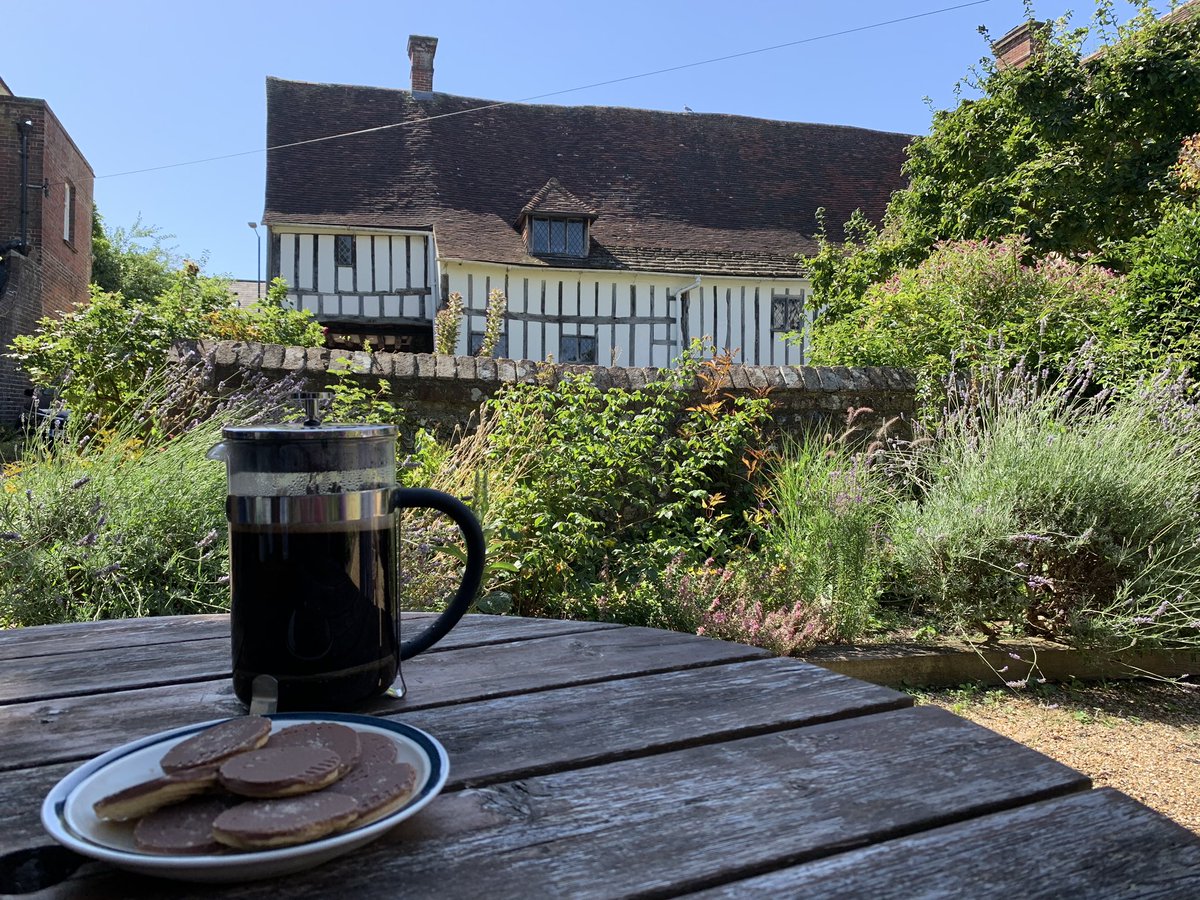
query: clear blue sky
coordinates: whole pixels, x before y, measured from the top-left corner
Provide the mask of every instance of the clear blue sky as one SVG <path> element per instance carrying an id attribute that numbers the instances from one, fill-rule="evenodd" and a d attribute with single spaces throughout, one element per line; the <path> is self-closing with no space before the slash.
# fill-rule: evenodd
<path id="1" fill-rule="evenodd" d="M 954 86 L 988 50 L 976 27 L 987 26 L 994 40 L 1025 18 L 1023 0 L 990 0 L 954 10 L 831 37 L 826 35 L 960 5 L 970 0 L 739 0 L 605 0 L 596 4 L 553 0 L 211 0 L 204 4 L 154 0 L 40 0 L 6 22 L 0 75 L 16 95 L 46 99 L 96 171 L 96 201 L 108 224 L 129 227 L 137 217 L 175 236 L 171 243 L 180 254 L 206 260 L 206 273 L 254 279 L 258 244 L 247 223 L 261 218 L 264 196 L 265 78 L 269 75 L 298 80 L 409 88 L 408 35 L 438 36 L 434 88 L 452 94 L 511 101 L 791 42 L 804 43 L 733 59 L 561 94 L 539 102 L 730 113 L 785 120 L 851 125 L 918 134 L 928 132 L 932 108 L 955 106 Z M 1051 20 L 1072 9 L 1076 25 L 1090 20 L 1094 0 L 1032 0 L 1036 17 Z M 259 152 L 218 161 L 127 175 L 121 173 L 245 151 Z M 1129 15 L 1128 3 L 1116 4 L 1121 21 Z"/>

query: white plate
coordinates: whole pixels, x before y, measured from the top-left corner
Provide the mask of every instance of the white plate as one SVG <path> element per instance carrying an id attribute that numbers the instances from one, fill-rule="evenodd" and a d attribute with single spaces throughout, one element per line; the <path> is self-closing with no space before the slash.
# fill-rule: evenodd
<path id="1" fill-rule="evenodd" d="M 51 790 L 42 804 L 42 824 L 53 838 L 76 852 L 135 872 L 189 881 L 228 882 L 273 877 L 310 868 L 367 844 L 428 804 L 443 788 L 449 772 L 449 761 L 443 746 L 426 732 L 396 721 L 368 716 L 331 713 L 273 713 L 273 732 L 294 724 L 336 722 L 387 736 L 396 743 L 398 761 L 412 765 L 418 774 L 412 798 L 403 808 L 375 822 L 305 844 L 268 850 L 212 855 L 153 855 L 138 850 L 133 839 L 133 823 L 109 823 L 96 818 L 91 807 L 96 800 L 129 786 L 163 774 L 158 762 L 171 746 L 221 720 L 195 724 L 149 736 L 118 747 L 74 770 Z"/>

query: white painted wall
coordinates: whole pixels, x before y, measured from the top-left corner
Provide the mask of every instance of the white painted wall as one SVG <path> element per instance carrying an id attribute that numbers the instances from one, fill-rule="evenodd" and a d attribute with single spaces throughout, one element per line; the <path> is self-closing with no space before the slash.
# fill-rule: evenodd
<path id="1" fill-rule="evenodd" d="M 294 307 L 310 310 L 323 319 L 367 318 L 431 320 L 439 302 L 438 280 L 429 276 L 434 270 L 427 261 L 434 256 L 433 236 L 427 232 L 397 231 L 365 232 L 288 226 L 271 230 L 279 239 L 278 273 L 289 284 L 288 300 Z M 351 234 L 354 240 L 356 263 L 352 266 L 335 266 L 335 238 L 337 234 Z"/>
<path id="2" fill-rule="evenodd" d="M 487 293 L 499 287 L 509 299 L 505 330 L 508 356 L 518 359 L 565 361 L 563 337 L 594 337 L 598 365 L 668 366 L 695 337 L 721 350 L 734 349 L 736 361 L 762 365 L 803 364 L 806 350 L 772 331 L 772 297 L 784 295 L 808 298 L 811 288 L 806 279 L 750 279 L 703 275 L 697 287 L 694 276 L 526 267 L 437 259 L 433 235 L 426 232 L 384 231 L 365 232 L 289 226 L 272 230 L 279 238 L 279 274 L 290 284 L 289 303 L 312 311 L 321 319 L 432 321 L 442 299 L 442 281 L 464 297 L 465 318 L 457 353 L 467 354 L 471 332 L 483 332 Z M 355 266 L 334 266 L 335 233 L 354 234 Z M 812 315 L 805 302 L 806 319 Z"/>
<path id="3" fill-rule="evenodd" d="M 506 292 L 509 316 L 506 329 L 510 357 L 540 360 L 551 354 L 562 363 L 561 339 L 564 334 L 596 337 L 598 365 L 668 366 L 691 338 L 701 337 L 721 350 L 737 350 L 736 361 L 764 365 L 803 364 L 804 350 L 771 331 L 772 295 L 808 297 L 811 287 L 806 279 L 747 280 L 730 277 L 706 276 L 681 299 L 677 293 L 695 282 L 694 277 L 653 273 L 616 273 L 609 271 L 536 268 L 443 260 L 440 269 L 447 278 L 448 290 L 463 295 L 466 325 L 460 335 L 458 353 L 467 353 L 469 331 L 482 332 L 488 292 L 497 286 Z M 686 326 L 682 319 L 683 306 L 687 307 Z"/>

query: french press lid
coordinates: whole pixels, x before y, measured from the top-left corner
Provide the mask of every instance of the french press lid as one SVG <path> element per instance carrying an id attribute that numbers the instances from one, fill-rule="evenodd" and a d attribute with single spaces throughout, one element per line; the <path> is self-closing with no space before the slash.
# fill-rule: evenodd
<path id="1" fill-rule="evenodd" d="M 397 428 L 391 425 L 359 424 L 323 424 L 319 419 L 320 407 L 329 394 L 305 393 L 297 396 L 306 410 L 304 423 L 257 426 L 225 426 L 222 431 L 223 441 L 210 450 L 208 458 L 225 460 L 230 494 L 244 496 L 286 496 L 339 493 L 389 488 L 395 484 L 395 447 Z"/>

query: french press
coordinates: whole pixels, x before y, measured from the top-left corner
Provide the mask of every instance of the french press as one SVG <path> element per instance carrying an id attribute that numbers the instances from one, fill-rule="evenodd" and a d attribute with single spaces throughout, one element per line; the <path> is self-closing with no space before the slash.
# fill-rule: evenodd
<path id="1" fill-rule="evenodd" d="M 478 520 L 464 504 L 449 494 L 429 489 L 398 487 L 395 474 L 396 427 L 389 425 L 321 424 L 317 413 L 324 394 L 298 394 L 307 414 L 304 423 L 223 428 L 223 441 L 209 452 L 209 458 L 226 461 L 228 484 L 227 510 L 230 538 L 231 631 L 234 691 L 249 706 L 257 694 L 277 693 L 278 708 L 298 710 L 347 709 L 388 690 L 398 678 L 400 662 L 430 647 L 447 634 L 471 605 L 480 585 L 485 557 L 484 537 Z M 431 508 L 454 520 L 466 543 L 466 563 L 460 585 L 441 613 L 414 638 L 401 640 L 400 508 Z"/>

